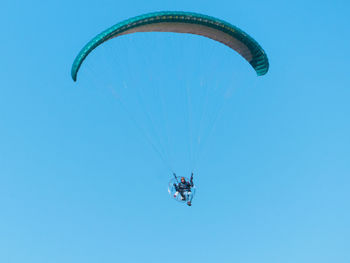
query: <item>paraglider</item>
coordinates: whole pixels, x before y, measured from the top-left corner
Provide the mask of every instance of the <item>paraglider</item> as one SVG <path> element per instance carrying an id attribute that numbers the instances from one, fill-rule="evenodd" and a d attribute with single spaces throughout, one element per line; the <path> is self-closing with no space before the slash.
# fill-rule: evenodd
<path id="1" fill-rule="evenodd" d="M 142 32 L 165 32 L 191 34 L 205 37 L 221 43 L 240 54 L 251 66 L 259 76 L 265 75 L 269 69 L 269 62 L 266 53 L 258 43 L 250 36 L 242 30 L 225 21 L 209 16 L 197 13 L 176 11 L 163 11 L 150 13 L 134 17 L 118 23 L 99 34 L 91 40 L 83 47 L 74 60 L 71 70 L 71 76 L 74 81 L 77 81 L 78 73 L 84 61 L 92 51 L 105 42 L 111 39 L 126 35 Z M 180 182 L 174 172 L 174 178 L 170 180 L 168 187 L 168 191 L 173 199 L 191 206 L 196 192 L 196 188 L 193 182 L 193 172 L 190 179 L 181 176 Z"/>

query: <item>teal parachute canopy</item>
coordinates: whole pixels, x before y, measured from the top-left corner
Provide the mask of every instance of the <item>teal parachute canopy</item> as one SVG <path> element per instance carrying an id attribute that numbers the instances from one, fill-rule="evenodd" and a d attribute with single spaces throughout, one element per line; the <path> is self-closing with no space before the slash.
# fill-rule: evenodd
<path id="1" fill-rule="evenodd" d="M 140 32 L 163 32 L 186 33 L 204 36 L 222 43 L 236 51 L 250 63 L 259 76 L 266 74 L 269 68 L 269 63 L 265 52 L 259 44 L 251 37 L 247 33 L 225 21 L 209 16 L 190 12 L 168 11 L 150 13 L 131 18 L 121 22 L 100 33 L 84 46 L 75 59 L 72 66 L 71 75 L 74 81 L 76 81 L 78 72 L 83 62 L 90 52 L 103 43 L 108 40 L 120 36 Z"/>

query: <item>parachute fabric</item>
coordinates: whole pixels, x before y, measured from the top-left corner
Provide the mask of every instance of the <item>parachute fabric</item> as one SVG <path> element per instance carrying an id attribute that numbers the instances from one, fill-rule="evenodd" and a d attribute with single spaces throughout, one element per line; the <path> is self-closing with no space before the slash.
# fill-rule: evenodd
<path id="1" fill-rule="evenodd" d="M 76 57 L 72 66 L 71 73 L 72 79 L 76 82 L 78 72 L 85 58 L 97 47 L 106 41 L 113 38 L 124 35 L 139 32 L 163 32 L 186 33 L 200 35 L 215 40 L 224 44 L 237 52 L 249 62 L 259 76 L 266 74 L 269 68 L 269 62 L 264 50 L 255 40 L 242 30 L 222 20 L 205 15 L 190 12 L 170 11 L 165 11 L 161 12 L 155 12 L 128 19 L 113 26 L 98 35 L 85 45 Z"/>

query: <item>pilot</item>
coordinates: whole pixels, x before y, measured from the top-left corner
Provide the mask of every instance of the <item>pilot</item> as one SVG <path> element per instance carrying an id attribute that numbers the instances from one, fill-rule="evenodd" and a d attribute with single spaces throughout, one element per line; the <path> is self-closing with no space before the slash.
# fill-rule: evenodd
<path id="1" fill-rule="evenodd" d="M 181 200 L 187 201 L 187 205 L 190 206 L 191 206 L 192 196 L 193 198 L 191 188 L 194 187 L 193 180 L 193 174 L 192 172 L 190 180 L 188 183 L 184 177 L 181 177 L 181 182 L 180 182 L 177 184 L 174 183 L 174 186 L 176 191 L 174 195 L 175 199 L 180 192 L 181 198 Z M 176 174 L 174 173 L 175 178 L 176 178 Z"/>

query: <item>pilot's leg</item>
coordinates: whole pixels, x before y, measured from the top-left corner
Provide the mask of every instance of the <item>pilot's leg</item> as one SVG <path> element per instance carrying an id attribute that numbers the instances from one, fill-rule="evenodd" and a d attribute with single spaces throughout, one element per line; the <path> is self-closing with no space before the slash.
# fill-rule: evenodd
<path id="1" fill-rule="evenodd" d="M 193 197 L 192 193 L 193 192 L 189 191 L 187 193 L 187 199 L 188 201 L 192 201 Z"/>
<path id="2" fill-rule="evenodd" d="M 188 191 L 186 192 L 187 196 L 187 205 L 189 206 L 193 205 L 191 204 L 193 196 L 191 191 Z"/>
<path id="3" fill-rule="evenodd" d="M 185 197 L 186 192 L 182 191 L 180 191 L 181 199 L 182 200 L 186 200 L 186 195 Z"/>

